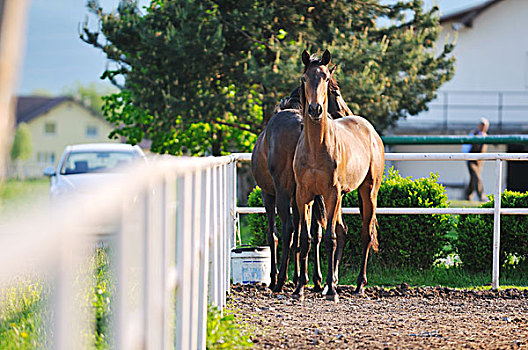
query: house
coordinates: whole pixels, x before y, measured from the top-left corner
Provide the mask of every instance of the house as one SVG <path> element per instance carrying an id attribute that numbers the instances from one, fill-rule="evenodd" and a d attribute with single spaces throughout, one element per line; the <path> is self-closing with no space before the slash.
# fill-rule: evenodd
<path id="1" fill-rule="evenodd" d="M 456 59 L 456 71 L 454 77 L 439 90 L 437 99 L 429 103 L 429 110 L 418 115 L 400 121 L 392 134 L 454 134 L 465 135 L 476 127 L 480 118 L 485 116 L 490 122 L 489 134 L 528 134 L 528 29 L 526 20 L 528 16 L 528 0 L 487 0 L 454 12 L 443 15 L 440 19 L 442 31 L 437 44 L 442 45 L 448 40 L 456 39 L 455 48 L 453 54 Z M 451 199 L 461 198 L 464 187 L 470 179 L 464 162 L 423 163 L 415 162 L 399 162 L 394 166 L 405 176 L 411 175 L 415 177 L 426 176 L 432 171 L 439 171 L 439 181 L 447 185 L 448 193 Z M 528 164 L 524 162 L 510 162 L 505 169 L 503 183 L 506 189 L 528 191 L 528 179 L 524 175 L 528 173 Z M 460 145 L 416 146 L 392 146 L 390 152 L 460 152 Z M 491 193 L 495 185 L 494 166 L 491 162 L 486 162 L 483 171 L 484 192 Z M 490 145 L 487 152 L 527 152 L 528 148 L 523 145 Z"/>
<path id="2" fill-rule="evenodd" d="M 113 127 L 97 112 L 70 97 L 56 97 L 22 96 L 17 98 L 16 117 L 16 124 L 26 123 L 31 131 L 32 156 L 17 168 L 22 168 L 26 177 L 41 176 L 45 167 L 56 164 L 66 145 L 82 143 L 113 142 L 120 142 L 120 140 L 110 140 L 108 136 Z"/>

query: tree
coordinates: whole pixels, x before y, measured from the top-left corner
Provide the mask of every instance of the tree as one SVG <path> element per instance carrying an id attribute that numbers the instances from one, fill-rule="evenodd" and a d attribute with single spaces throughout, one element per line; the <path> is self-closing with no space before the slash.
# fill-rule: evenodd
<path id="1" fill-rule="evenodd" d="M 264 4 L 253 0 L 229 0 L 181 1 L 153 0 L 147 8 L 140 10 L 134 0 L 122 1 L 115 12 L 105 13 L 95 0 L 89 0 L 88 7 L 99 19 L 99 30 L 92 31 L 86 24 L 81 34 L 81 40 L 103 51 L 116 66 L 105 71 L 102 76 L 121 88 L 121 92 L 105 97 L 104 114 L 116 127 L 113 134 L 125 136 L 129 142 L 136 143 L 146 137 L 152 139 L 153 152 L 180 154 L 185 149 L 194 154 L 250 150 L 258 134 L 272 115 L 277 101 L 298 85 L 302 69 L 300 55 L 303 49 L 330 49 L 338 66 L 341 89 L 345 98 L 355 113 L 365 116 L 381 132 L 403 117 L 417 114 L 427 108 L 427 103 L 435 97 L 435 91 L 454 73 L 454 59 L 447 56 L 454 47 L 449 43 L 435 48 L 440 30 L 438 8 L 424 9 L 422 0 L 400 1 L 390 4 L 376 0 L 323 2 L 272 0 Z"/>
<path id="2" fill-rule="evenodd" d="M 24 172 L 21 166 L 21 161 L 28 160 L 31 156 L 32 151 L 31 138 L 31 134 L 28 125 L 25 123 L 20 123 L 16 129 L 14 138 L 13 143 L 11 149 L 11 159 L 15 166 L 15 172 L 17 177 L 23 179 L 24 177 Z"/>
<path id="3" fill-rule="evenodd" d="M 85 106 L 90 107 L 93 111 L 101 112 L 104 104 L 103 96 L 116 92 L 117 89 L 115 87 L 96 83 L 92 82 L 86 85 L 81 84 L 80 82 L 77 82 L 72 85 L 63 88 L 62 95 L 70 96 L 84 104 Z"/>
<path id="4" fill-rule="evenodd" d="M 13 144 L 11 150 L 11 158 L 13 161 L 20 160 L 25 160 L 29 159 L 32 153 L 31 134 L 28 125 L 25 123 L 20 123 L 16 129 Z"/>

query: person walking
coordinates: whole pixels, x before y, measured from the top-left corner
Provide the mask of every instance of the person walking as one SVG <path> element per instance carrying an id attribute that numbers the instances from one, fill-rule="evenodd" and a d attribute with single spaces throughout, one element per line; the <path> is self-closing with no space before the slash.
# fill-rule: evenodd
<path id="1" fill-rule="evenodd" d="M 467 162 L 468 171 L 469 169 L 470 180 L 465 192 L 465 198 L 468 200 L 472 200 L 473 192 L 476 192 L 478 197 L 476 198 L 480 201 L 484 201 L 486 199 L 483 195 L 483 186 L 481 176 L 483 161 L 481 160 L 471 160 Z M 477 129 L 471 132 L 470 135 L 487 136 L 487 132 L 489 127 L 489 121 L 485 118 L 481 118 Z M 471 145 L 463 145 L 463 152 L 476 153 L 485 153 L 487 149 L 487 144 L 473 144 Z"/>

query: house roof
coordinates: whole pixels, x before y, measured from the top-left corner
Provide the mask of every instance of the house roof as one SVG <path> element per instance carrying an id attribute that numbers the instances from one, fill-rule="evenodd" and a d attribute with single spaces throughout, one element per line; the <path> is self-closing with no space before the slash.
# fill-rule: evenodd
<path id="1" fill-rule="evenodd" d="M 441 16 L 440 23 L 453 21 L 454 22 L 459 22 L 463 24 L 467 27 L 472 27 L 474 19 L 483 12 L 492 6 L 504 0 L 487 0 L 487 1 L 470 7 Z"/>
<path id="2" fill-rule="evenodd" d="M 29 96 L 21 96 L 17 98 L 16 117 L 16 123 L 28 122 L 41 115 L 47 112 L 53 108 L 61 103 L 69 100 L 72 101 L 73 99 L 69 97 L 51 97 Z"/>
<path id="3" fill-rule="evenodd" d="M 23 122 L 27 123 L 41 115 L 46 113 L 63 102 L 70 101 L 77 103 L 72 97 L 67 96 L 53 97 L 31 96 L 20 96 L 17 98 L 16 115 L 16 123 L 17 125 Z M 91 108 L 82 106 L 97 115 Z"/>

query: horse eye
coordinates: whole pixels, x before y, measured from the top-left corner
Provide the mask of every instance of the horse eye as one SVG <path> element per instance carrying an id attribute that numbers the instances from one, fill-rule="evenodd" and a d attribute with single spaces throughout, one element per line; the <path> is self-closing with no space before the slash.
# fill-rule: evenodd
<path id="1" fill-rule="evenodd" d="M 330 80 L 329 79 L 329 76 L 328 76 L 324 73 L 322 73 L 321 76 L 322 79 L 326 81 Z"/>

